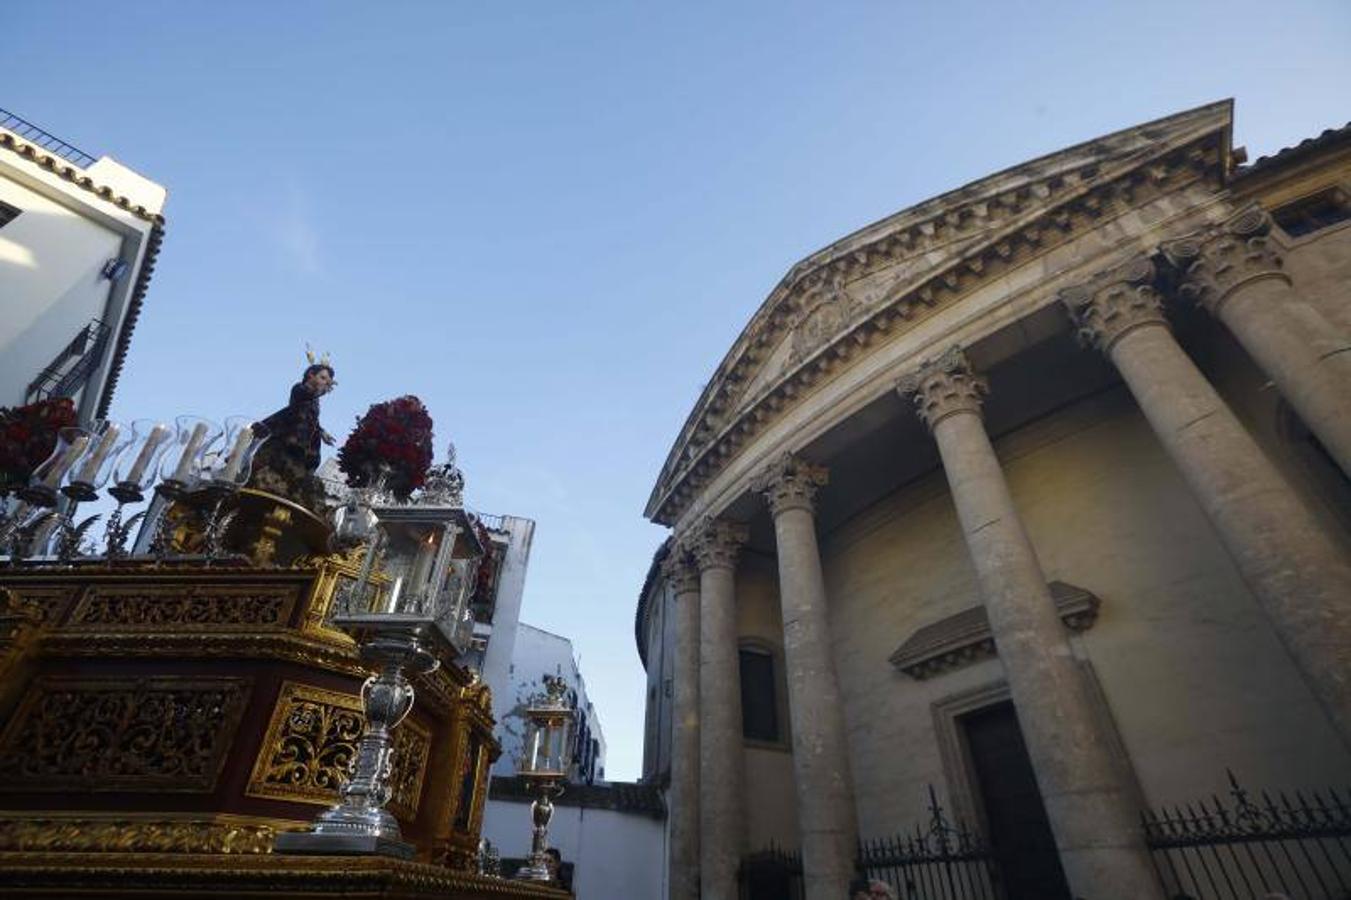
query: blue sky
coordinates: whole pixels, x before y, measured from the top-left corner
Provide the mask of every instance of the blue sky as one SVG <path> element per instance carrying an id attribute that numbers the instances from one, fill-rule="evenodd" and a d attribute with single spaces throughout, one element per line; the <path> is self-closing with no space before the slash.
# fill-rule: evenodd
<path id="1" fill-rule="evenodd" d="M 1351 120 L 1351 4 L 1336 2 L 1096 3 L 498 3 L 5 3 L 0 8 L 5 65 L 0 104 L 89 152 L 109 154 L 169 188 L 168 234 L 113 411 L 114 416 L 266 414 L 283 402 L 307 341 L 332 352 L 341 385 L 324 403 L 324 425 L 341 437 L 369 403 L 415 392 L 437 420 L 437 446 L 456 440 L 472 506 L 539 521 L 523 619 L 573 638 L 609 744 L 609 777 L 637 778 L 641 765 L 643 677 L 631 634 L 637 590 L 663 532 L 640 515 L 663 458 L 703 384 L 750 315 L 791 263 L 845 233 L 935 194 L 1044 152 L 1215 99 L 1236 97 L 1236 139 L 1256 157 Z"/>

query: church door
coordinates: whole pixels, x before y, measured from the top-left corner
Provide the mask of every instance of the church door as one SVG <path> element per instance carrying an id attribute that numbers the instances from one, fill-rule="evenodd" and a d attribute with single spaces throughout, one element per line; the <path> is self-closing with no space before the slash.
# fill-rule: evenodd
<path id="1" fill-rule="evenodd" d="M 992 851 L 1001 872 L 1006 900 L 1070 900 L 1070 895 L 1029 756 L 1011 702 L 1002 702 L 965 715 L 961 719 L 985 814 Z"/>

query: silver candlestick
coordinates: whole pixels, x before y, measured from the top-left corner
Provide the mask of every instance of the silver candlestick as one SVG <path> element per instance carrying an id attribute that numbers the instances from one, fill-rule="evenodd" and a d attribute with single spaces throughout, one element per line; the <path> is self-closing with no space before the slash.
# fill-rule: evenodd
<path id="1" fill-rule="evenodd" d="M 414 702 L 414 691 L 406 676 L 432 672 L 440 663 L 425 645 L 434 621 L 429 617 L 389 614 L 369 614 L 334 617 L 334 624 L 356 633 L 362 659 L 378 667 L 378 673 L 367 680 L 361 692 L 367 722 L 359 743 L 352 778 L 341 790 L 341 802 L 320 814 L 307 831 L 278 834 L 275 848 L 278 853 L 341 854 L 372 854 L 412 858 L 414 847 L 404 842 L 396 819 L 384 808 L 392 794 L 393 729 L 406 717 Z"/>

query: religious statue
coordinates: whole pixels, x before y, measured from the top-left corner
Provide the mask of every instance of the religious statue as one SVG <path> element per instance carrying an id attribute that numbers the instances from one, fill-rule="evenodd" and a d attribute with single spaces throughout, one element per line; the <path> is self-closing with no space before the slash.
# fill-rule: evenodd
<path id="1" fill-rule="evenodd" d="M 334 444 L 334 438 L 321 428 L 319 420 L 319 399 L 335 387 L 334 371 L 327 354 L 317 361 L 313 352 L 307 350 L 308 364 L 300 382 L 292 386 L 288 405 L 255 424 L 254 431 L 269 437 L 255 456 L 249 486 L 286 498 L 321 515 L 326 504 L 323 483 L 314 475 L 320 463 L 320 444 Z"/>

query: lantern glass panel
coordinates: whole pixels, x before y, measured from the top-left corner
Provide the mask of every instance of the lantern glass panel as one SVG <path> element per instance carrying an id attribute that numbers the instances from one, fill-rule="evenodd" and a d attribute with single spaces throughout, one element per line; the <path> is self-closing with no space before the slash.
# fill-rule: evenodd
<path id="1" fill-rule="evenodd" d="M 393 522 L 381 519 L 378 523 L 383 536 L 380 566 L 389 581 L 383 611 L 393 613 L 430 613 L 429 585 L 433 583 L 434 571 L 445 536 L 445 528 L 441 523 Z"/>

